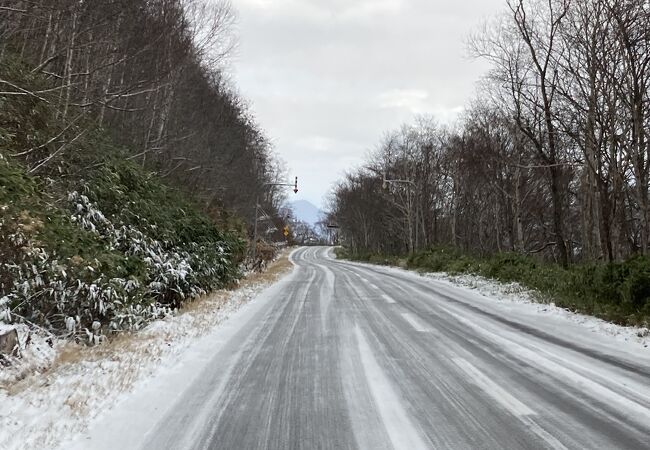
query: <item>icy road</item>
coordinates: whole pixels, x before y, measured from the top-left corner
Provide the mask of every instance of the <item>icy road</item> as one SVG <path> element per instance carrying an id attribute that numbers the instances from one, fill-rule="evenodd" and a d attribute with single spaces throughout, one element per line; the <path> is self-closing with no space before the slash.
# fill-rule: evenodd
<path id="1" fill-rule="evenodd" d="M 75 445 L 81 449 L 333 449 L 637 449 L 650 448 L 650 369 L 647 349 L 635 350 L 568 322 L 527 313 L 521 308 L 487 299 L 468 290 L 402 271 L 334 260 L 328 248 L 301 248 L 291 255 L 296 270 L 242 310 L 166 374 L 145 386 L 99 419 Z"/>

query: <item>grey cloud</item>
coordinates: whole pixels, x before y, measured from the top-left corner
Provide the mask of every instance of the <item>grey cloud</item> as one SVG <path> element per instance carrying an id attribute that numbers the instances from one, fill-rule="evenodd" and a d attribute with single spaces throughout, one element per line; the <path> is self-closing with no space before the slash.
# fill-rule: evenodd
<path id="1" fill-rule="evenodd" d="M 468 59 L 465 48 L 465 39 L 483 20 L 503 7 L 503 0 L 469 0 L 462 2 L 411 0 L 320 0 L 241 0 L 234 5 L 239 11 L 240 46 L 234 70 L 235 77 L 244 96 L 251 100 L 253 109 L 261 124 L 276 143 L 278 151 L 294 173 L 306 180 L 302 196 L 318 204 L 333 182 L 379 140 L 384 132 L 397 127 L 417 114 L 434 114 L 441 120 L 451 120 L 474 94 L 475 83 L 486 70 L 486 64 Z"/>

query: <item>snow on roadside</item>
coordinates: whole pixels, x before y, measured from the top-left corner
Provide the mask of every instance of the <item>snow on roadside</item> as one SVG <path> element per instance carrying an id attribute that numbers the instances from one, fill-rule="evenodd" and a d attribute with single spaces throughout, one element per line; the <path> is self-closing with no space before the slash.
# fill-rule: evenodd
<path id="1" fill-rule="evenodd" d="M 93 418 L 115 404 L 125 392 L 130 392 L 136 383 L 154 376 L 184 354 L 197 339 L 206 335 L 244 305 L 289 271 L 285 267 L 271 275 L 261 276 L 259 280 L 242 284 L 239 289 L 232 291 L 219 291 L 204 299 L 193 303 L 181 314 L 153 322 L 141 332 L 114 339 L 109 343 L 91 348 L 73 344 L 55 343 L 49 347 L 41 337 L 32 335 L 38 344 L 27 346 L 29 354 L 22 354 L 21 377 L 28 371 L 36 372 L 16 382 L 11 379 L 16 376 L 8 370 L 0 381 L 0 450 L 53 449 L 63 440 L 82 432 Z M 0 376 L 6 368 L 0 366 Z"/>
<path id="2" fill-rule="evenodd" d="M 23 378 L 30 374 L 41 372 L 45 370 L 52 365 L 56 357 L 58 348 L 60 348 L 60 344 L 47 333 L 31 329 L 27 326 L 22 324 L 8 325 L 0 322 L 0 335 L 5 335 L 15 330 L 18 338 L 18 348 L 14 350 L 14 354 L 0 356 L 0 394 L 3 387 Z M 1 417 L 2 409 L 0 409 L 0 419 Z"/>
<path id="3" fill-rule="evenodd" d="M 397 272 L 403 275 L 415 277 L 421 280 L 423 278 L 452 287 L 466 289 L 473 292 L 486 301 L 493 305 L 495 304 L 520 319 L 526 318 L 530 323 L 536 324 L 540 316 L 547 317 L 546 325 L 556 324 L 560 327 L 556 330 L 565 333 L 570 333 L 573 338 L 585 338 L 574 333 L 576 329 L 569 330 L 561 325 L 569 322 L 576 327 L 606 338 L 609 342 L 613 341 L 626 344 L 626 348 L 632 351 L 641 350 L 650 350 L 650 330 L 646 327 L 621 326 L 592 316 L 574 312 L 558 306 L 544 298 L 542 294 L 514 282 L 504 283 L 477 275 L 467 274 L 452 275 L 444 272 L 431 272 L 415 271 L 399 267 L 379 265 L 359 262 L 345 261 L 349 264 L 363 266 L 370 268 Z M 605 340 L 599 344 L 608 344 Z M 335 258 L 331 252 L 330 257 Z"/>
<path id="4" fill-rule="evenodd" d="M 610 336 L 616 339 L 632 343 L 636 343 L 645 348 L 650 347 L 650 331 L 645 327 L 622 326 L 591 316 L 574 312 L 568 309 L 557 306 L 552 302 L 546 302 L 540 293 L 526 288 L 515 282 L 505 283 L 492 280 L 480 276 L 467 274 L 457 275 L 451 275 L 444 273 L 426 273 L 424 277 L 440 282 L 445 282 L 457 286 L 473 290 L 483 296 L 499 303 L 513 303 L 529 305 L 528 309 L 538 315 L 561 317 L 593 332 Z"/>

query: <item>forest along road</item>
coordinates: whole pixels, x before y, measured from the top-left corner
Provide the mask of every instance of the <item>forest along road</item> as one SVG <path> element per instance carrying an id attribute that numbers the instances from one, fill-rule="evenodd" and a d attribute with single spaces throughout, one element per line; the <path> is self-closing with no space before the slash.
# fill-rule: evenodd
<path id="1" fill-rule="evenodd" d="M 335 260 L 329 247 L 300 248 L 291 255 L 296 268 L 250 311 L 205 357 L 204 369 L 176 387 L 179 395 L 157 413 L 152 409 L 149 426 L 132 411 L 120 422 L 106 423 L 92 431 L 82 444 L 84 448 L 203 449 L 539 449 L 635 449 L 650 448 L 650 367 L 646 350 L 617 349 L 615 343 L 569 321 L 518 313 L 518 307 L 480 297 L 472 291 L 403 271 Z M 146 413 L 148 401 L 139 400 Z"/>

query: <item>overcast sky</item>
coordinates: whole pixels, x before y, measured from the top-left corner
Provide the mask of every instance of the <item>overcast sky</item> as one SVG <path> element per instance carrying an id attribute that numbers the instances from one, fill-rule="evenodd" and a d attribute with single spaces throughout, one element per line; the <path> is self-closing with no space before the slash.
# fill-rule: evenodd
<path id="1" fill-rule="evenodd" d="M 503 8 L 504 0 L 234 0 L 233 5 L 237 11 L 239 44 L 233 63 L 233 75 L 242 95 L 249 100 L 257 120 L 273 142 L 279 155 L 287 164 L 291 176 L 299 176 L 300 193 L 290 199 L 303 198 L 323 207 L 325 197 L 332 186 L 345 172 L 359 165 L 368 151 L 376 145 L 384 133 L 412 120 L 419 114 L 430 114 L 442 121 L 451 121 L 475 94 L 477 80 L 488 70 L 485 62 L 471 59 L 466 52 L 467 36 L 485 20 Z"/>

